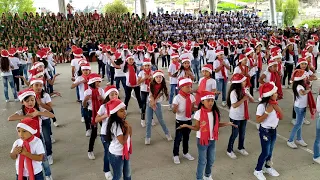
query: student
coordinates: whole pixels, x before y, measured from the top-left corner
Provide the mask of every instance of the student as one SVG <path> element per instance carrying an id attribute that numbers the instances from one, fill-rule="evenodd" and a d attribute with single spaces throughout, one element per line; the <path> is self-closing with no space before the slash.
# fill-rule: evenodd
<path id="1" fill-rule="evenodd" d="M 172 62 L 169 66 L 168 70 L 170 85 L 169 105 L 169 111 L 173 110 L 172 109 L 172 105 L 173 97 L 178 93 L 176 88 L 178 83 L 177 74 L 177 72 L 180 68 L 181 64 L 179 62 L 179 55 L 176 53 L 174 53 L 170 56 L 172 60 Z"/>
<path id="2" fill-rule="evenodd" d="M 199 158 L 197 167 L 196 178 L 198 180 L 213 180 L 211 173 L 213 164 L 215 160 L 216 146 L 216 141 L 218 140 L 219 132 L 219 127 L 230 126 L 238 127 L 231 122 L 226 123 L 220 122 L 220 112 L 215 102 L 215 93 L 210 91 L 201 91 L 201 101 L 199 105 L 199 110 L 196 111 L 194 117 L 195 121 L 195 125 L 193 126 L 187 124 L 183 124 L 178 127 L 178 129 L 187 128 L 196 131 L 197 142 L 198 152 L 198 158 Z M 205 169 L 205 175 L 203 175 Z"/>
<path id="3" fill-rule="evenodd" d="M 73 50 L 74 59 L 71 60 L 72 74 L 71 80 L 74 81 L 77 77 L 77 73 L 79 70 L 80 66 L 79 61 L 83 60 L 82 59 L 83 54 L 83 50 L 80 48 L 75 47 L 75 50 Z M 77 97 L 77 101 L 80 102 L 80 99 L 79 88 L 76 88 Z"/>
<path id="4" fill-rule="evenodd" d="M 27 179 L 44 180 L 42 169 L 42 165 L 41 164 L 44 157 L 45 152 L 43 144 L 39 138 L 35 136 L 38 130 L 37 131 L 38 122 L 30 118 L 26 118 L 21 120 L 18 124 L 16 129 L 18 133 L 19 139 L 16 140 L 13 145 L 10 153 L 10 157 L 14 160 L 16 160 L 16 178 L 20 180 Z"/>
<path id="5" fill-rule="evenodd" d="M 313 149 L 314 152 L 313 159 L 316 163 L 320 164 L 320 116 L 319 116 L 316 121 L 316 135 L 314 144 Z M 317 108 L 317 112 L 320 113 L 320 93 L 317 98 L 317 102 L 316 106 Z"/>
<path id="6" fill-rule="evenodd" d="M 132 154 L 132 144 L 131 140 L 132 136 L 132 128 L 126 119 L 126 105 L 118 99 L 113 99 L 106 104 L 109 110 L 109 114 L 110 114 L 107 126 L 106 137 L 110 143 L 109 150 L 110 154 L 109 155 L 109 161 L 112 167 L 113 171 L 113 180 L 120 180 L 123 173 L 123 179 L 127 180 L 131 180 L 130 154 Z"/>
<path id="7" fill-rule="evenodd" d="M 232 83 L 229 90 L 227 100 L 227 104 L 230 109 L 229 115 L 230 121 L 231 122 L 237 126 L 232 128 L 232 132 L 229 141 L 227 150 L 227 154 L 230 158 L 234 159 L 238 158 L 237 157 L 234 152 L 233 149 L 234 142 L 238 135 L 239 133 L 239 140 L 238 147 L 237 151 L 241 154 L 248 157 L 249 153 L 244 149 L 244 144 L 246 129 L 247 120 L 249 120 L 249 112 L 248 101 L 253 102 L 254 100 L 247 90 L 245 89 L 246 87 L 246 79 L 247 77 L 241 74 L 234 74 L 232 77 L 231 81 Z"/>
<path id="8" fill-rule="evenodd" d="M 197 110 L 194 108 L 195 98 L 191 93 L 192 91 L 192 80 L 189 78 L 181 77 L 178 82 L 179 92 L 179 94 L 174 97 L 173 102 L 173 111 L 176 115 L 176 123 L 175 128 L 178 128 L 180 125 L 185 124 L 192 125 L 191 116 L 193 110 Z M 191 130 L 189 129 L 176 129 L 175 134 L 174 144 L 173 151 L 173 160 L 175 164 L 180 164 L 179 155 L 179 147 L 182 140 L 183 140 L 183 157 L 184 157 L 189 160 L 194 160 L 194 156 L 193 158 L 189 153 L 189 138 Z"/>
<path id="9" fill-rule="evenodd" d="M 20 61 L 18 57 L 17 50 L 14 48 L 10 48 L 8 51 L 9 55 L 8 59 L 9 59 L 11 64 L 13 68 L 12 69 L 11 68 L 13 77 L 16 90 L 18 93 L 20 90 L 20 81 L 18 77 L 20 75 L 19 71 Z"/>
<path id="10" fill-rule="evenodd" d="M 122 58 L 120 53 L 116 52 L 114 56 L 115 56 L 115 60 L 111 59 L 110 62 L 113 66 L 115 69 L 115 76 L 116 86 L 118 90 L 119 92 L 120 90 L 120 83 L 121 81 L 124 91 L 126 88 L 126 77 L 124 72 L 123 71 L 125 63 L 124 64 L 123 58 Z"/>
<path id="11" fill-rule="evenodd" d="M 285 83 L 287 76 L 288 78 L 288 88 L 291 88 L 290 77 L 291 79 L 294 65 L 294 50 L 293 48 L 294 42 L 289 41 L 289 42 L 284 50 L 283 49 L 282 56 L 284 57 L 285 65 L 284 65 L 285 67 L 284 74 L 282 82 L 283 88 L 285 87 Z"/>
<path id="12" fill-rule="evenodd" d="M 162 111 L 161 102 L 163 101 L 163 97 L 166 96 L 168 100 L 168 91 L 166 86 L 166 82 L 162 71 L 158 70 L 159 71 L 155 71 L 152 77 L 150 85 L 150 94 L 148 94 L 148 102 L 146 106 L 147 122 L 145 144 L 148 145 L 150 144 L 151 136 L 151 129 L 153 113 L 154 111 L 168 141 L 172 141 L 172 138 L 165 123 L 163 118 Z"/>
<path id="13" fill-rule="evenodd" d="M 246 78 L 246 88 L 250 88 L 251 86 L 250 78 L 251 78 L 249 74 L 248 59 L 244 54 L 240 54 L 238 58 L 238 64 L 236 68 L 235 66 L 234 73 L 232 74 L 236 74 L 239 73 L 245 76 Z"/>
<path id="14" fill-rule="evenodd" d="M 257 177 L 258 180 L 264 180 L 266 179 L 263 173 L 268 173 L 270 176 L 277 177 L 280 175 L 272 166 L 272 156 L 275 143 L 277 135 L 277 129 L 279 121 L 283 119 L 283 112 L 278 104 L 277 99 L 278 99 L 277 94 L 278 89 L 276 85 L 272 82 L 265 82 L 259 89 L 261 100 L 257 108 L 256 115 L 256 119 L 259 124 L 260 122 L 259 133 L 260 141 L 262 150 L 260 156 L 259 156 L 257 165 L 253 174 Z"/>
<path id="15" fill-rule="evenodd" d="M 195 77 L 194 73 L 191 68 L 190 63 L 191 65 L 191 60 L 188 58 L 183 58 L 181 61 L 182 66 L 181 64 L 179 71 L 178 69 L 178 72 L 176 72 L 176 75 L 178 79 L 182 77 L 184 78 L 188 78 L 192 80 L 193 82 L 195 78 Z"/>
<path id="16" fill-rule="evenodd" d="M 199 84 L 198 88 L 196 92 L 196 104 L 197 106 L 200 102 L 201 96 L 201 92 L 204 91 L 208 91 L 217 93 L 216 92 L 216 80 L 210 77 L 212 77 L 213 67 L 211 64 L 207 64 L 203 66 L 201 70 L 203 77 L 199 79 Z"/>
<path id="17" fill-rule="evenodd" d="M 248 60 L 249 73 L 248 73 L 250 76 L 250 84 L 251 84 L 250 88 L 250 92 L 251 96 L 253 96 L 253 92 L 255 85 L 255 80 L 257 72 L 257 63 L 255 59 L 254 58 L 254 50 L 250 47 L 249 47 L 245 49 L 246 53 L 245 54 Z"/>
<path id="18" fill-rule="evenodd" d="M 255 52 L 255 58 L 257 63 L 256 80 L 256 89 L 260 88 L 259 87 L 259 82 L 260 74 L 262 70 L 262 66 L 263 62 L 264 54 L 262 51 L 262 44 L 259 40 L 258 42 L 255 42 L 254 44 L 255 50 L 254 48 Z M 281 81 L 280 82 L 281 84 Z"/>

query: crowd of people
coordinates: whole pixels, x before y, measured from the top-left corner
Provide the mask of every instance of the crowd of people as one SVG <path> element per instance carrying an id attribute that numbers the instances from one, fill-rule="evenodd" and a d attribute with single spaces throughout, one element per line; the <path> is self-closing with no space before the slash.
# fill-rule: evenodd
<path id="1" fill-rule="evenodd" d="M 128 14 L 119 19 L 115 19 L 98 16 L 88 22 L 84 16 L 75 14 L 67 19 L 61 16 L 34 16 L 42 21 L 37 21 L 50 35 L 44 33 L 44 38 L 53 39 L 52 35 L 59 37 L 59 32 L 71 32 L 70 37 L 75 37 L 75 41 L 67 41 L 69 53 L 65 54 L 71 61 L 72 81 L 69 86 L 76 89 L 76 93 L 81 109 L 79 113 L 86 129 L 85 134 L 88 138 L 88 159 L 95 160 L 94 147 L 100 125 L 101 142 L 104 148 L 103 169 L 106 179 L 131 179 L 130 158 L 132 151 L 132 129 L 126 110 L 130 108 L 141 111 L 141 127 L 145 128 L 145 145 L 151 145 L 152 126 L 157 125 L 153 117 L 154 113 L 168 141 L 172 141 L 172 159 L 174 164 L 180 164 L 179 147 L 182 142 L 182 157 L 191 161 L 195 159 L 189 152 L 189 140 L 191 130 L 197 131 L 198 164 L 196 174 L 196 180 L 210 180 L 214 177 L 211 172 L 215 157 L 216 142 L 219 138 L 219 127 L 231 126 L 232 130 L 226 150 L 226 155 L 232 159 L 236 159 L 238 155 L 249 156 L 245 144 L 246 124 L 250 117 L 247 103 L 258 102 L 256 118 L 261 145 L 261 153 L 257 160 L 257 164 L 253 173 L 258 180 L 266 180 L 265 173 L 275 177 L 280 175 L 275 169 L 272 162 L 272 154 L 276 138 L 279 120 L 283 120 L 283 112 L 277 101 L 288 97 L 281 91 L 285 88 L 291 88 L 294 95 L 292 117 L 293 126 L 287 146 L 294 149 L 307 146 L 302 137 L 302 124 L 311 124 L 305 117 L 307 106 L 313 118 L 320 110 L 320 95 L 315 101 L 312 92 L 312 83 L 316 80 L 317 58 L 319 54 L 319 37 L 314 29 L 312 34 L 303 42 L 297 32 L 268 30 L 261 26 L 261 21 L 253 14 L 228 12 L 217 15 L 204 14 L 195 19 L 189 16 L 174 15 L 148 16 L 144 18 L 133 17 Z M 31 38 L 21 45 L 14 37 L 7 31 L 3 31 L 7 49 L 1 49 L 0 71 L 3 78 L 5 100 L 10 103 L 8 85 L 10 85 L 15 101 L 22 102 L 22 107 L 8 118 L 9 122 L 19 120 L 17 127 L 19 139 L 14 142 L 10 155 L 16 162 L 16 175 L 18 179 L 53 180 L 50 168 L 54 161 L 52 147 L 54 140 L 51 125 L 51 118 L 54 125 L 59 127 L 52 108 L 51 98 L 60 94 L 53 90 L 54 82 L 58 75 L 54 66 L 60 55 L 56 53 L 51 43 L 44 43 Z M 113 39 L 105 39 L 90 51 L 97 57 L 99 66 L 97 72 L 91 68 L 90 58 L 86 57 L 82 42 L 74 32 L 83 29 L 90 33 L 91 40 L 97 37 L 101 28 L 94 28 L 104 24 L 106 19 L 110 20 L 109 24 L 120 25 L 112 31 L 107 30 L 104 34 Z M 10 16 L 2 22 L 10 23 L 4 28 L 13 29 L 14 35 L 25 34 L 12 26 L 28 24 L 32 36 L 43 31 L 33 27 L 30 13 L 22 19 Z M 130 31 L 137 31 L 139 35 L 147 30 L 146 25 L 150 28 L 145 40 L 138 39 L 131 34 L 133 39 L 128 40 L 126 30 L 121 28 L 128 20 L 136 25 Z M 172 137 L 163 118 L 165 111 L 173 111 L 176 120 L 174 137 Z M 318 118 L 313 160 L 320 165 L 320 118 Z M 217 101 L 221 95 L 221 106 L 229 108 L 230 122 L 220 122 L 221 116 Z M 239 32 L 231 31 L 223 35 L 215 30 L 217 25 L 225 27 L 229 30 L 239 29 Z M 133 90 L 138 106 L 128 107 Z M 198 27 L 198 31 L 190 37 L 187 27 Z M 201 32 L 203 27 L 210 28 L 215 36 Z M 60 23 L 66 25 L 66 29 L 59 30 L 60 26 L 53 26 L 48 23 Z M 162 101 L 169 101 L 169 109 L 163 109 L 161 105 Z M 158 66 L 158 59 L 162 59 L 163 67 L 167 72 L 162 71 Z M 180 39 L 175 36 L 176 31 L 187 34 Z M 124 39 L 114 35 L 118 30 L 122 32 Z M 100 87 L 103 80 L 110 82 L 106 87 Z M 20 90 L 20 81 L 29 88 Z M 234 141 L 239 138 L 238 148 L 234 149 Z M 124 97 L 120 99 L 118 93 L 123 89 Z M 259 97 L 254 97 L 254 90 L 259 91 Z M 166 82 L 166 73 L 169 77 L 169 86 Z M 198 84 L 196 89 L 192 84 Z M 164 27 L 157 29 L 160 24 Z M 83 27 L 76 24 L 82 23 Z M 246 32 L 247 36 L 241 37 Z"/>

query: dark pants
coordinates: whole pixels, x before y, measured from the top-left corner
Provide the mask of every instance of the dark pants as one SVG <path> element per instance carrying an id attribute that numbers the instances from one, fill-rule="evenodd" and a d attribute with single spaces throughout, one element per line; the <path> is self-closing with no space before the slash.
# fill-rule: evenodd
<path id="1" fill-rule="evenodd" d="M 44 180 L 43 172 L 41 170 L 41 172 L 35 175 L 34 174 L 34 179 L 37 180 Z M 28 180 L 28 177 L 25 177 L 24 175 L 23 180 Z M 16 175 L 16 180 L 18 180 L 18 175 Z"/>
<path id="2" fill-rule="evenodd" d="M 89 141 L 89 145 L 88 152 L 92 152 L 94 148 L 95 141 L 97 136 L 98 124 L 94 124 L 96 125 L 91 125 L 91 129 L 92 131 Z"/>
<path id="3" fill-rule="evenodd" d="M 142 105 L 140 106 L 142 106 L 141 111 L 141 120 L 145 120 L 145 116 L 147 101 L 149 94 L 149 92 L 147 92 L 141 91 L 141 101 Z"/>
<path id="4" fill-rule="evenodd" d="M 174 143 L 173 152 L 173 156 L 179 156 L 179 147 L 182 140 L 183 140 L 183 154 L 187 154 L 189 150 L 189 138 L 191 130 L 188 128 L 177 129 L 180 125 L 185 124 L 192 125 L 192 121 L 191 120 L 183 121 L 176 120 L 176 127 Z"/>
<path id="5" fill-rule="evenodd" d="M 55 122 L 57 121 L 55 116 L 53 119 L 52 117 L 52 121 Z M 53 108 L 50 112 L 54 114 Z"/>
<path id="6" fill-rule="evenodd" d="M 285 67 L 284 74 L 283 78 L 282 85 L 285 85 L 285 81 L 288 76 L 288 85 L 292 84 L 290 82 L 290 81 L 292 74 L 293 68 L 293 64 L 285 63 Z"/>
<path id="7" fill-rule="evenodd" d="M 253 92 L 255 85 L 255 76 L 257 75 L 253 75 L 250 79 L 251 86 L 250 89 L 250 93 L 252 97 L 254 96 Z"/>
<path id="8" fill-rule="evenodd" d="M 101 61 L 103 60 L 98 60 L 98 74 L 101 74 L 102 71 L 102 78 L 104 78 L 105 74 L 105 64 Z"/>
<path id="9" fill-rule="evenodd" d="M 125 102 L 124 102 L 126 106 L 126 108 L 128 108 L 128 104 L 131 97 L 131 93 L 133 89 L 134 90 L 138 104 L 140 109 L 142 108 L 142 106 L 140 94 L 140 86 L 132 87 L 126 86 L 125 93 Z"/>
<path id="10" fill-rule="evenodd" d="M 247 120 L 234 120 L 230 118 L 230 122 L 231 122 L 239 127 L 238 128 L 232 127 L 232 132 L 230 137 L 229 140 L 227 152 L 229 152 L 229 153 L 233 151 L 233 147 L 235 140 L 239 133 L 239 137 L 238 148 L 240 150 L 245 149 L 244 147 L 244 143 L 246 128 Z"/>
<path id="11" fill-rule="evenodd" d="M 164 55 L 162 57 L 162 68 L 165 67 L 167 67 L 167 57 L 168 56 Z"/>
<path id="12" fill-rule="evenodd" d="M 258 70 L 256 74 L 256 88 L 259 88 L 259 81 L 261 70 L 259 67 Z"/>
<path id="13" fill-rule="evenodd" d="M 90 129 L 91 129 L 91 121 L 92 111 L 87 109 L 88 108 L 83 108 L 83 110 L 85 122 L 86 131 Z"/>
<path id="14" fill-rule="evenodd" d="M 47 83 L 47 90 L 48 94 L 54 93 L 53 92 L 53 85 L 52 85 L 49 83 Z M 53 76 L 51 71 L 48 71 L 49 74 L 51 78 L 51 80 Z"/>
<path id="15" fill-rule="evenodd" d="M 110 67 L 110 75 L 111 79 L 110 82 L 112 86 L 114 83 L 115 76 L 114 78 L 115 74 L 115 68 L 111 66 Z"/>
<path id="16" fill-rule="evenodd" d="M 233 68 L 230 69 L 231 72 L 233 72 L 236 66 L 234 59 L 235 59 L 233 54 L 231 55 L 230 55 L 229 59 L 228 57 L 229 63 Z"/>
<path id="17" fill-rule="evenodd" d="M 42 120 L 42 131 L 46 150 L 46 155 L 48 156 L 52 155 L 52 145 L 51 136 L 50 136 L 52 133 L 51 124 L 51 120 L 49 119 L 45 119 L 47 120 Z"/>
<path id="18" fill-rule="evenodd" d="M 116 87 L 119 91 L 120 89 L 120 82 L 121 82 L 124 89 L 125 91 L 126 85 L 126 77 L 124 76 L 122 77 L 115 77 L 116 85 Z"/>
<path id="19" fill-rule="evenodd" d="M 16 90 L 18 93 L 20 90 L 20 86 L 19 82 L 20 82 L 19 78 L 15 77 L 20 75 L 20 70 L 18 69 L 14 69 L 16 70 L 12 70 L 12 73 L 13 77 Z"/>
<path id="20" fill-rule="evenodd" d="M 106 135 L 101 135 L 101 140 L 104 147 L 104 159 L 103 172 L 105 172 L 105 173 L 110 171 L 109 155 L 109 149 L 110 143 L 111 142 L 107 141 Z"/>

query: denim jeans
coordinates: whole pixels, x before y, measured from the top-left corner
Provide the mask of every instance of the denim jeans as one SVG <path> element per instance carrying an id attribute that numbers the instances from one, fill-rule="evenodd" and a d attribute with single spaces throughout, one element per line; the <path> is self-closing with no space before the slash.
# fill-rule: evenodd
<path id="1" fill-rule="evenodd" d="M 155 113 L 157 118 L 166 136 L 167 135 L 169 134 L 169 133 L 168 129 L 164 121 L 162 113 L 162 108 L 160 103 L 156 103 L 156 105 L 157 107 L 155 111 L 151 108 L 149 103 L 147 103 L 146 112 L 147 117 L 146 128 L 146 138 L 151 138 L 152 121 L 153 113 L 154 111 Z"/>
<path id="2" fill-rule="evenodd" d="M 170 90 L 169 101 L 169 105 L 171 105 L 173 101 L 174 95 L 177 95 L 178 94 L 178 90 L 176 89 L 177 85 L 178 84 L 170 84 Z"/>
<path id="3" fill-rule="evenodd" d="M 148 96 L 149 96 L 149 92 L 141 91 L 141 101 L 142 105 L 141 112 L 141 120 L 145 120 L 145 116 L 147 104 Z"/>
<path id="4" fill-rule="evenodd" d="M 98 74 L 102 74 L 101 75 L 103 79 L 105 75 L 105 69 L 106 71 L 105 64 L 101 61 L 103 60 L 98 60 Z"/>
<path id="5" fill-rule="evenodd" d="M 109 153 L 109 161 L 112 167 L 113 171 L 113 180 L 120 180 L 121 178 L 122 173 L 123 175 L 123 179 L 126 180 L 131 180 L 131 175 L 130 160 L 124 160 L 123 161 L 122 156 L 119 156 Z"/>
<path id="6" fill-rule="evenodd" d="M 11 89 L 13 93 L 14 99 L 15 99 L 19 98 L 17 96 L 17 92 L 14 86 L 14 83 L 13 76 L 11 75 L 7 76 L 2 76 L 3 83 L 4 89 L 4 93 L 6 101 L 7 100 L 9 100 L 8 88 L 8 84 L 10 84 Z"/>
<path id="7" fill-rule="evenodd" d="M 257 165 L 255 169 L 257 171 L 261 171 L 264 164 L 266 168 L 270 168 L 269 164 L 267 163 L 271 161 L 273 151 L 275 142 L 277 137 L 277 130 L 275 129 L 269 129 L 263 128 L 260 124 L 259 133 L 260 141 L 262 150 L 260 156 L 259 156 Z"/>
<path id="8" fill-rule="evenodd" d="M 43 174 L 42 170 L 41 172 L 35 175 L 34 176 L 34 180 L 44 180 Z M 28 180 L 28 177 L 23 177 L 23 180 Z M 18 175 L 16 175 L 16 180 L 18 180 Z"/>
<path id="9" fill-rule="evenodd" d="M 314 153 L 313 158 L 315 159 L 320 157 L 320 118 L 319 116 L 316 122 L 316 136 L 314 144 Z"/>
<path id="10" fill-rule="evenodd" d="M 222 93 L 222 101 L 226 101 L 226 93 L 227 81 L 226 81 L 222 78 L 220 79 L 216 79 L 217 86 L 217 90 Z M 219 94 L 216 94 L 215 99 L 217 102 L 219 95 Z"/>
<path id="11" fill-rule="evenodd" d="M 76 86 L 76 94 L 78 102 L 80 99 L 80 93 L 79 95 L 80 91 L 79 93 L 79 88 L 80 87 Z"/>
<path id="12" fill-rule="evenodd" d="M 108 140 L 107 142 L 106 135 L 101 135 L 101 141 L 103 145 L 104 149 L 104 159 L 103 172 L 109 172 L 110 170 L 109 155 L 110 154 L 109 151 L 110 142 Z"/>
<path id="13" fill-rule="evenodd" d="M 53 155 L 52 154 L 52 145 L 51 136 L 50 136 L 52 132 L 51 125 L 51 120 L 49 119 L 44 119 L 46 120 L 42 120 L 42 131 L 45 145 L 46 149 L 46 152 L 47 156 Z"/>
<path id="14" fill-rule="evenodd" d="M 120 81 L 122 85 L 124 90 L 125 90 L 126 86 L 126 77 L 124 76 L 122 77 L 115 77 L 116 85 L 116 87 L 119 91 L 120 89 Z"/>
<path id="15" fill-rule="evenodd" d="M 49 94 L 53 93 L 53 85 L 52 85 L 49 83 L 47 83 L 47 89 Z M 50 71 L 48 71 L 48 75 L 49 73 L 51 80 L 53 77 L 52 72 Z"/>
<path id="16" fill-rule="evenodd" d="M 45 176 L 51 176 L 51 171 L 50 166 L 48 161 L 47 156 L 48 155 L 44 154 L 42 162 L 42 166 L 44 171 Z M 40 138 L 44 146 L 44 149 L 46 149 L 45 141 L 43 137 L 43 133 L 41 133 Z"/>
<path id="17" fill-rule="evenodd" d="M 177 129 L 180 125 L 185 124 L 192 125 L 192 121 L 191 120 L 183 121 L 176 120 L 176 124 L 175 128 L 176 128 L 175 134 L 174 145 L 173 152 L 173 156 L 179 156 L 179 149 L 181 141 L 183 140 L 183 154 L 187 154 L 189 149 L 189 138 L 191 130 L 188 128 Z"/>
<path id="18" fill-rule="evenodd" d="M 296 113 L 296 123 L 293 128 L 292 130 L 288 141 L 293 143 L 295 136 L 297 136 L 296 140 L 302 140 L 302 128 L 304 117 L 306 112 L 306 108 L 299 108 L 295 106 L 294 108 Z"/>
<path id="19" fill-rule="evenodd" d="M 240 150 L 245 149 L 244 146 L 244 142 L 245 138 L 246 128 L 247 120 L 234 120 L 230 118 L 230 122 L 231 122 L 239 127 L 238 128 L 232 127 L 232 131 L 231 135 L 229 139 L 228 148 L 227 150 L 230 154 L 231 151 L 233 151 L 233 147 L 235 140 L 239 133 L 239 137 L 238 148 Z"/>
<path id="20" fill-rule="evenodd" d="M 198 58 L 195 59 L 191 61 L 192 65 L 192 68 L 195 75 L 195 80 L 198 81 L 199 81 L 200 77 L 199 78 L 199 73 L 200 69 L 199 71 L 200 62 Z"/>
<path id="21" fill-rule="evenodd" d="M 200 143 L 200 139 L 198 138 L 197 137 L 198 156 L 198 160 L 197 171 L 196 176 L 197 180 L 202 180 L 203 178 L 203 173 L 205 169 L 205 177 L 210 177 L 211 175 L 213 163 L 214 163 L 215 159 L 216 150 L 215 145 L 216 140 L 209 140 L 209 141 L 208 145 L 201 145 Z"/>
<path id="22" fill-rule="evenodd" d="M 110 76 L 108 76 L 108 78 L 110 81 L 111 85 L 115 84 L 114 83 L 115 75 L 115 68 L 111 66 L 109 66 L 110 70 L 110 74 L 109 72 Z"/>
<path id="23" fill-rule="evenodd" d="M 27 64 L 21 64 L 20 69 L 21 67 L 20 71 L 21 69 L 21 75 L 23 75 L 26 79 L 28 82 L 28 69 Z M 23 79 L 22 81 L 22 85 L 24 83 Z"/>

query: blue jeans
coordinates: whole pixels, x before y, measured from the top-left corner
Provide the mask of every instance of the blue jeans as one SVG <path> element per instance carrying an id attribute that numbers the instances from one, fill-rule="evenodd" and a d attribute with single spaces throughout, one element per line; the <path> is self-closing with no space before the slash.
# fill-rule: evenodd
<path id="1" fill-rule="evenodd" d="M 261 171 L 264 164 L 265 162 L 265 167 L 268 168 L 270 168 L 268 162 L 271 161 L 273 150 L 277 135 L 277 130 L 275 129 L 269 129 L 263 128 L 260 124 L 259 133 L 259 134 L 261 146 L 262 151 L 258 159 L 258 161 L 257 165 L 255 169 L 257 171 Z"/>
<path id="2" fill-rule="evenodd" d="M 157 109 L 156 107 L 156 111 L 153 110 L 150 106 L 149 102 L 147 103 L 146 112 L 147 119 L 146 126 L 146 138 L 151 138 L 151 130 L 152 122 L 153 112 L 155 112 L 156 116 L 165 134 L 168 135 L 169 133 L 168 129 L 163 119 L 161 104 L 160 103 L 156 103 Z"/>
<path id="3" fill-rule="evenodd" d="M 320 118 L 319 116 L 316 122 L 316 136 L 314 144 L 314 154 L 313 158 L 315 159 L 320 157 Z"/>
<path id="4" fill-rule="evenodd" d="M 26 79 L 28 82 L 28 69 L 27 64 L 21 64 L 21 70 L 23 74 L 23 75 Z"/>
<path id="5" fill-rule="evenodd" d="M 177 95 L 178 94 L 178 90 L 176 89 L 177 85 L 178 84 L 170 84 L 170 90 L 169 101 L 169 105 L 171 105 L 173 101 L 174 95 Z"/>
<path id="6" fill-rule="evenodd" d="M 123 161 L 122 156 L 119 156 L 109 153 L 109 160 L 113 170 L 113 180 L 120 180 L 121 178 L 122 173 L 123 175 L 123 179 L 126 180 L 131 180 L 131 175 L 130 160 L 124 160 Z"/>
<path id="7" fill-rule="evenodd" d="M 103 172 L 109 172 L 110 170 L 109 155 L 110 154 L 109 151 L 110 141 L 109 143 L 106 139 L 106 135 L 101 135 L 101 141 L 104 147 L 104 159 Z"/>
<path id="8" fill-rule="evenodd" d="M 35 180 L 44 180 L 43 174 L 42 170 L 41 172 L 35 175 L 34 176 Z M 28 177 L 23 177 L 23 180 L 28 180 Z M 18 180 L 18 175 L 16 175 L 16 180 Z"/>
<path id="9" fill-rule="evenodd" d="M 82 104 L 82 100 L 80 103 L 81 113 L 81 117 L 85 118 L 84 117 L 85 113 L 84 114 L 84 109 Z"/>
<path id="10" fill-rule="evenodd" d="M 52 132 L 51 125 L 51 120 L 49 119 L 44 119 L 46 120 L 42 120 L 42 131 L 45 145 L 46 149 L 46 152 L 47 156 L 53 155 L 52 154 L 52 145 L 51 136 L 50 136 Z"/>
<path id="11" fill-rule="evenodd" d="M 296 123 L 293 128 L 292 130 L 288 141 L 290 142 L 294 142 L 293 141 L 295 137 L 296 136 L 297 136 L 296 140 L 302 140 L 302 128 L 304 117 L 306 112 L 306 108 L 299 108 L 295 106 L 294 105 L 294 109 L 296 113 Z"/>
<path id="12" fill-rule="evenodd" d="M 232 131 L 231 135 L 229 139 L 228 148 L 227 150 L 229 153 L 234 150 L 233 149 L 234 142 L 238 135 L 239 133 L 239 137 L 238 148 L 240 150 L 245 149 L 244 146 L 245 135 L 246 129 L 247 120 L 234 120 L 230 118 L 230 122 L 231 122 L 239 127 L 238 128 L 232 127 Z"/>
<path id="13" fill-rule="evenodd" d="M 80 91 L 79 93 L 79 88 L 80 87 L 76 86 L 76 92 L 78 102 L 80 99 L 80 93 L 79 95 Z"/>
<path id="14" fill-rule="evenodd" d="M 226 101 L 226 92 L 227 80 L 226 82 L 223 78 L 221 79 L 216 79 L 217 86 L 217 90 L 222 93 L 222 101 Z M 218 93 L 215 97 L 216 102 L 217 101 L 219 96 L 219 95 Z"/>
<path id="15" fill-rule="evenodd" d="M 202 145 L 200 144 L 200 140 L 201 139 L 197 138 L 198 156 L 198 163 L 196 176 L 197 180 L 202 180 L 203 178 L 203 173 L 205 169 L 205 177 L 210 177 L 211 175 L 213 163 L 214 163 L 215 159 L 216 150 L 215 145 L 215 140 L 209 140 L 209 141 L 208 145 Z"/>
<path id="16" fill-rule="evenodd" d="M 17 96 L 16 88 L 15 90 L 13 76 L 11 75 L 8 76 L 2 76 L 3 81 L 4 91 L 5 99 L 8 100 L 9 100 L 8 88 L 8 84 L 10 84 L 11 89 L 13 93 L 14 99 L 15 99 L 19 98 Z"/>
<path id="17" fill-rule="evenodd" d="M 53 85 L 52 85 L 48 83 L 47 84 L 47 89 L 49 94 L 53 93 Z M 50 71 L 48 71 L 49 76 L 50 74 L 50 79 L 54 78 L 53 77 L 52 72 Z"/>
<path id="18" fill-rule="evenodd" d="M 199 71 L 200 62 L 198 58 L 195 59 L 191 61 L 192 65 L 192 68 L 195 75 L 195 80 L 198 81 L 199 81 L 200 77 L 199 79 L 199 73 L 200 69 Z"/>
<path id="19" fill-rule="evenodd" d="M 44 154 L 42 162 L 42 166 L 44 171 L 45 176 L 51 176 L 51 171 L 50 166 L 48 162 L 47 156 L 48 155 Z M 43 132 L 40 136 L 40 138 L 44 146 L 44 149 L 46 149 L 45 141 L 43 137 Z"/>
<path id="20" fill-rule="evenodd" d="M 120 81 L 125 91 L 126 85 L 126 77 L 124 76 L 122 77 L 115 77 L 116 84 L 116 88 L 119 90 L 120 90 Z"/>

